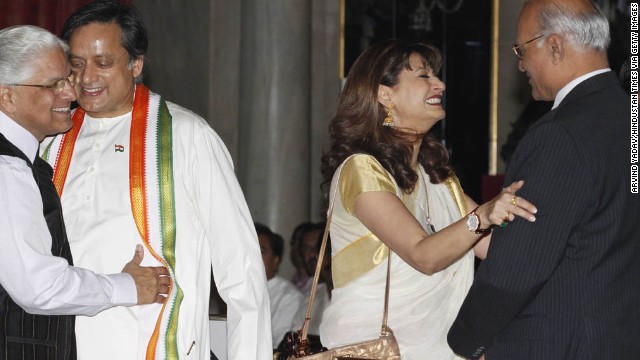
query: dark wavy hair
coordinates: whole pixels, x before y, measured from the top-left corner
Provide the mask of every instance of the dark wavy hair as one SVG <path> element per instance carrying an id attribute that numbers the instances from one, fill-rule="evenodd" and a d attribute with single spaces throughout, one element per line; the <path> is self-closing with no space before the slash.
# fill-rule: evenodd
<path id="1" fill-rule="evenodd" d="M 61 32 L 61 38 L 68 42 L 71 36 L 75 30 L 81 27 L 93 23 L 112 24 L 116 24 L 120 27 L 122 34 L 121 43 L 128 53 L 130 63 L 134 60 L 142 57 L 146 54 L 148 47 L 148 36 L 141 13 L 137 8 L 131 5 L 122 4 L 116 0 L 96 0 L 81 7 L 74 12 L 66 21 Z M 145 70 L 143 65 L 143 72 L 136 80 L 141 81 Z"/>
<path id="2" fill-rule="evenodd" d="M 412 144 L 417 140 L 422 139 L 418 157 L 418 161 L 425 169 L 433 184 L 440 183 L 452 174 L 447 151 L 445 147 L 431 134 L 410 134 L 382 125 L 386 114 L 384 107 L 377 101 L 379 84 L 392 87 L 398 84 L 398 76 L 405 69 L 410 69 L 410 55 L 417 54 L 422 58 L 424 65 L 430 67 L 437 74 L 441 66 L 441 55 L 438 49 L 428 44 L 395 40 L 388 40 L 373 45 L 363 52 L 357 59 L 349 72 L 336 114 L 330 122 L 329 127 L 332 144 L 322 157 L 322 171 L 324 178 L 323 186 L 327 188 L 336 170 L 347 157 L 355 153 L 364 153 L 374 156 L 394 178 L 400 188 L 408 194 L 412 191 L 419 176 L 411 166 Z"/>

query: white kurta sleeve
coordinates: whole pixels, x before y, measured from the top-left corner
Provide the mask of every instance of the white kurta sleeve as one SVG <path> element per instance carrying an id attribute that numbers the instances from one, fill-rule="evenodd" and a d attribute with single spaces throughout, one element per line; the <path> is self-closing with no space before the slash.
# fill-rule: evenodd
<path id="1" fill-rule="evenodd" d="M 49 315 L 94 315 L 105 309 L 118 305 L 135 305 L 137 301 L 137 292 L 132 277 L 127 274 L 99 275 L 85 269 L 70 266 L 66 260 L 51 254 L 51 237 L 43 213 L 41 197 L 30 168 L 20 159 L 4 156 L 0 158 L 0 204 L 2 213 L 0 219 L 0 283 L 14 301 L 29 313 Z"/>
<path id="2" fill-rule="evenodd" d="M 270 312 L 264 267 L 254 226 L 246 201 L 234 173 L 231 158 L 222 141 L 212 129 L 206 126 L 195 135 L 194 145 L 196 148 L 194 152 L 195 159 L 190 168 L 199 214 L 204 225 L 211 251 L 213 273 L 218 291 L 227 305 L 227 319 L 228 355 L 231 360 L 258 359 L 272 359 Z"/>

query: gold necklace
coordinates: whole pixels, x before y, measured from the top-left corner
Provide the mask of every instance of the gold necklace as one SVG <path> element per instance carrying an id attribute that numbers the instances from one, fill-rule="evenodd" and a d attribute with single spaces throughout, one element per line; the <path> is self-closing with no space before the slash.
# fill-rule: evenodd
<path id="1" fill-rule="evenodd" d="M 417 193 L 419 189 L 419 183 L 418 185 L 418 189 L 411 194 L 415 204 L 422 210 L 425 215 L 425 219 L 427 224 L 426 231 L 429 236 L 433 234 L 437 231 L 431 221 L 428 188 L 426 181 L 422 175 L 420 170 L 418 167 L 417 171 L 418 177 L 418 181 L 420 181 L 424 184 L 424 188 L 426 200 L 426 209 L 421 204 L 417 197 Z"/>

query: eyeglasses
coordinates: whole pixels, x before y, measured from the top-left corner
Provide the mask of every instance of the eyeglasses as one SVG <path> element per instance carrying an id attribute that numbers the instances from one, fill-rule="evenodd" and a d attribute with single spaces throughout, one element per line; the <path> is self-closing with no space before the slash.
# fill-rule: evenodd
<path id="1" fill-rule="evenodd" d="M 72 88 L 76 83 L 75 74 L 71 74 L 66 78 L 64 78 L 57 81 L 54 84 L 50 85 L 26 84 L 9 84 L 12 86 L 17 86 L 36 87 L 49 89 L 53 90 L 54 95 L 58 95 L 62 92 L 65 87 L 66 83 L 70 83 L 69 84 Z"/>
<path id="2" fill-rule="evenodd" d="M 525 57 L 524 56 L 523 47 L 528 44 L 545 36 L 544 34 L 541 34 L 522 44 L 517 44 L 519 43 L 514 42 L 512 46 L 512 49 L 515 55 L 521 60 Z"/>

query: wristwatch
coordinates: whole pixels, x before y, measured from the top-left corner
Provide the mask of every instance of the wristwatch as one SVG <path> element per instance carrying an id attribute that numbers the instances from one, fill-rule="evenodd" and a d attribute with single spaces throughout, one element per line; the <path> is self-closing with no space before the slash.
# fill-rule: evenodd
<path id="1" fill-rule="evenodd" d="M 467 220 L 466 223 L 469 231 L 473 232 L 480 235 L 485 235 L 491 232 L 492 230 L 491 225 L 487 228 L 483 229 L 480 228 L 481 225 L 479 216 L 474 212 L 479 208 L 477 207 L 467 216 Z"/>

